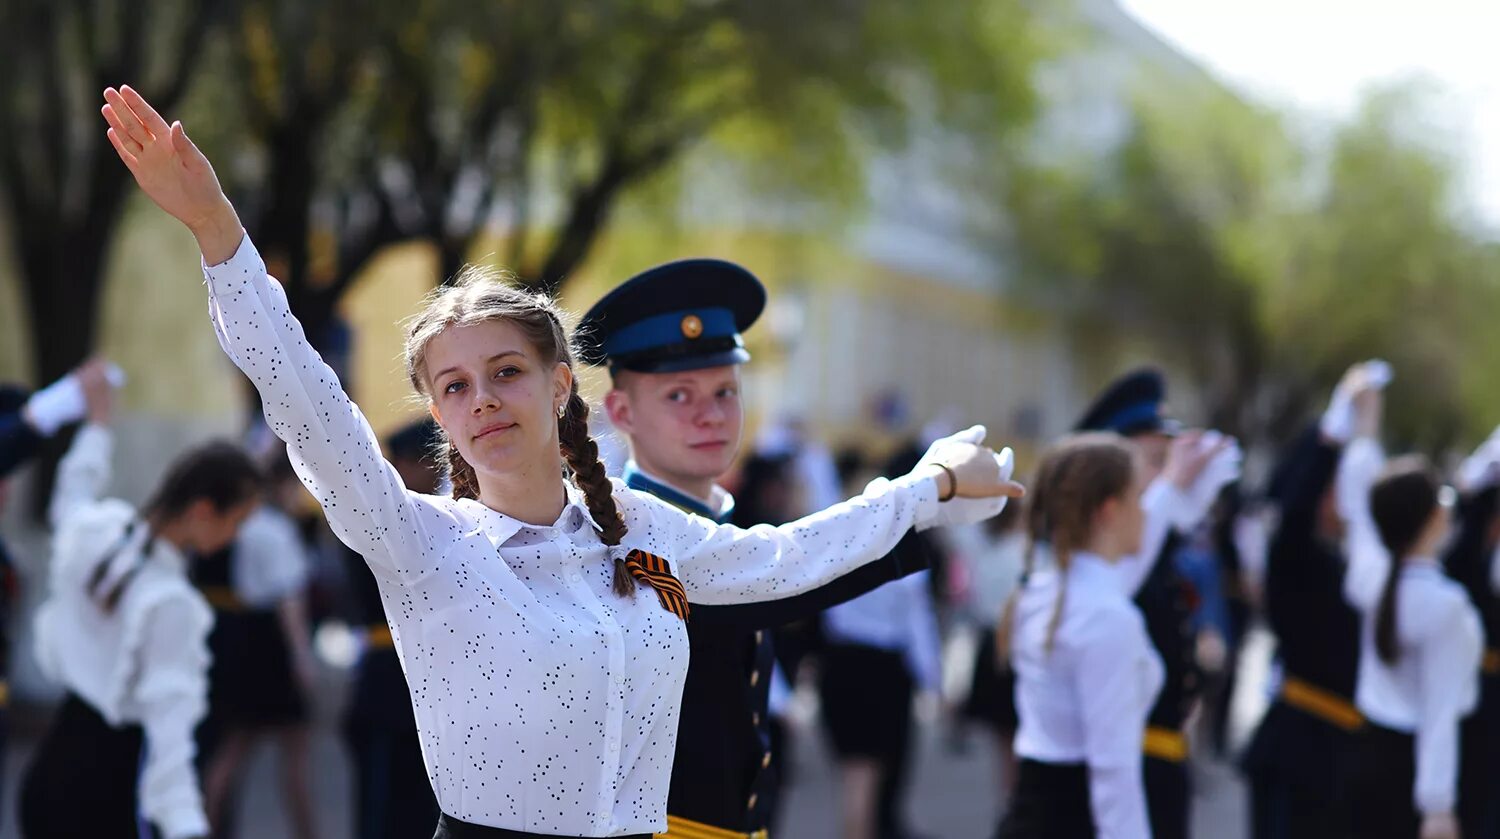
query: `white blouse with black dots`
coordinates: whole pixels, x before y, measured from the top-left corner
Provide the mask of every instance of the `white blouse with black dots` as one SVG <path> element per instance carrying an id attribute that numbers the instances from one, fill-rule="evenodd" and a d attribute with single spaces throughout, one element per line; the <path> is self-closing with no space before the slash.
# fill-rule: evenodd
<path id="1" fill-rule="evenodd" d="M 311 346 L 247 236 L 231 259 L 206 270 L 213 324 L 226 354 L 256 383 L 272 430 L 288 443 L 295 470 L 322 505 L 336 534 L 364 557 L 377 579 L 412 696 L 428 775 L 443 811 L 466 822 L 540 833 L 594 837 L 662 831 L 689 647 L 684 626 L 645 586 L 623 599 L 611 591 L 612 563 L 577 489 L 552 527 L 529 526 L 475 502 L 408 492 L 381 453 L 370 425 Z M 688 514 L 616 482 L 613 494 L 630 530 L 624 544 L 665 558 L 695 604 L 723 604 L 789 595 L 816 587 L 888 552 L 911 526 L 928 523 L 937 512 L 936 483 L 909 477 L 872 483 L 862 496 L 788 525 L 742 530 Z"/>

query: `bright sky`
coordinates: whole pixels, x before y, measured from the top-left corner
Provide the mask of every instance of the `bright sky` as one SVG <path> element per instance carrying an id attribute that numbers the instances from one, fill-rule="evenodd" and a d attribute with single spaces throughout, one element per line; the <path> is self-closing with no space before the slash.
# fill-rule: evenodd
<path id="1" fill-rule="evenodd" d="M 1500 0 L 1151 0 L 1119 0 L 1124 9 L 1196 61 L 1247 93 L 1312 114 L 1337 118 L 1350 112 L 1363 88 L 1373 83 L 1416 77 L 1436 82 L 1444 94 L 1438 104 L 1442 128 L 1459 132 L 1450 147 L 1462 156 L 1467 195 L 1489 225 L 1500 228 L 1500 49 Z"/>

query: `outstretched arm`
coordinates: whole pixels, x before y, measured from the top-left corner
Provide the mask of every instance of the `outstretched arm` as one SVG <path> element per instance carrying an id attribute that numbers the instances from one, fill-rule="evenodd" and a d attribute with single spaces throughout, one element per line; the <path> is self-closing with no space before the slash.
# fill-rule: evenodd
<path id="1" fill-rule="evenodd" d="M 258 389 L 271 430 L 286 442 L 298 476 L 321 503 L 336 534 L 362 555 L 377 574 L 396 583 L 413 584 L 435 567 L 456 532 L 450 513 L 427 497 L 408 493 L 395 469 L 382 458 L 378 441 L 361 411 L 344 392 L 334 372 L 311 347 L 289 307 L 283 287 L 267 275 L 265 266 L 247 237 L 212 168 L 177 121 L 169 125 L 140 95 L 126 87 L 106 90 L 103 113 L 110 126 L 108 136 L 141 188 L 154 202 L 193 231 L 201 249 L 209 288 L 211 317 L 222 348 Z"/>

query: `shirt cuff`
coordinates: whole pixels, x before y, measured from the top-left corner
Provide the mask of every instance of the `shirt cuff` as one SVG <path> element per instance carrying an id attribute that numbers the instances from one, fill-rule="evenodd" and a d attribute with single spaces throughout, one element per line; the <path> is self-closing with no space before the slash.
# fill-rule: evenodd
<path id="1" fill-rule="evenodd" d="M 933 520 L 938 516 L 940 509 L 939 505 L 937 480 L 931 474 L 917 474 L 909 473 L 891 481 L 892 486 L 900 492 L 911 493 L 916 502 L 913 524 L 919 526 Z"/>
<path id="2" fill-rule="evenodd" d="M 207 265 L 200 256 L 200 264 L 204 273 L 206 284 L 215 289 L 225 283 L 244 278 L 262 271 L 261 258 L 249 235 L 245 234 L 234 254 L 227 260 L 212 266 Z"/>
<path id="3" fill-rule="evenodd" d="M 207 819 L 201 809 L 190 806 L 179 806 L 164 813 L 158 825 L 166 839 L 191 839 L 208 836 L 210 832 Z"/>

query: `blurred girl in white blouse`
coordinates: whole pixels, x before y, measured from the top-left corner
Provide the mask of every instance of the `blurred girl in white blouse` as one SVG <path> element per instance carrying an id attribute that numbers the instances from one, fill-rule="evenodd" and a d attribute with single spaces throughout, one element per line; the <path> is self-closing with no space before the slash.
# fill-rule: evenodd
<path id="1" fill-rule="evenodd" d="M 212 443 L 188 451 L 169 466 L 152 499 L 139 511 L 123 500 L 103 497 L 111 472 L 112 436 L 102 415 L 93 411 L 61 463 L 49 512 L 54 532 L 48 596 L 36 616 L 36 652 L 41 669 L 68 693 L 26 772 L 21 799 L 22 835 L 28 839 L 72 837 L 136 838 L 148 822 L 166 839 L 208 836 L 208 826 L 194 763 L 194 729 L 206 710 L 210 608 L 185 576 L 189 559 L 227 546 L 256 503 L 259 479 L 255 466 L 242 450 L 227 443 Z"/>
<path id="2" fill-rule="evenodd" d="M 993 450 L 957 439 L 940 440 L 910 475 L 872 483 L 862 496 L 796 522 L 744 530 L 711 522 L 607 479 L 587 427 L 588 405 L 579 394 L 567 332 L 555 304 L 472 268 L 433 295 L 408 328 L 407 373 L 447 437 L 452 496 L 410 493 L 382 454 L 365 418 L 308 342 L 218 184 L 212 168 L 177 122 L 170 125 L 129 87 L 105 92 L 109 138 L 145 193 L 192 230 L 202 251 L 214 326 L 225 352 L 257 385 L 271 430 L 286 441 L 295 470 L 322 505 L 337 536 L 361 554 L 377 579 L 412 697 L 425 762 L 441 811 L 437 837 L 640 836 L 662 830 L 688 653 L 688 602 L 715 605 L 768 599 L 807 591 L 886 554 L 909 529 L 939 522 L 939 502 L 962 496 L 989 515 L 991 498 L 1020 494 L 1020 488 L 1003 479 Z M 690 337 L 701 333 L 702 321 L 690 313 L 666 325 Z M 950 519 L 964 506 L 944 505 Z"/>
<path id="3" fill-rule="evenodd" d="M 1461 719 L 1476 706 L 1482 650 L 1481 620 L 1461 585 L 1446 576 L 1437 558 L 1447 538 L 1454 494 L 1425 459 L 1411 455 L 1387 462 L 1375 438 L 1379 421 L 1381 393 L 1372 388 L 1359 396 L 1360 432 L 1347 448 L 1339 468 L 1336 497 L 1346 522 L 1349 564 L 1344 593 L 1362 616 L 1360 661 L 1355 700 L 1366 721 L 1358 742 L 1352 790 L 1354 834 L 1364 839 L 1455 839 L 1460 835 L 1456 817 Z"/>
<path id="4" fill-rule="evenodd" d="M 1044 456 L 1033 487 L 1026 523 L 1032 544 L 1027 556 L 1028 575 L 1001 618 L 999 647 L 1008 651 L 1017 678 L 1016 701 L 1020 724 L 1013 748 L 1020 760 L 1016 789 L 998 834 L 1005 839 L 1083 839 L 1096 836 L 1112 839 L 1147 839 L 1150 835 L 1143 784 L 1141 748 L 1147 717 L 1163 681 L 1163 665 L 1148 637 L 1143 619 L 1120 582 L 1118 562 L 1140 550 L 1144 521 L 1140 498 L 1145 486 L 1143 471 L 1128 443 L 1115 434 L 1091 433 L 1067 437 Z"/>

